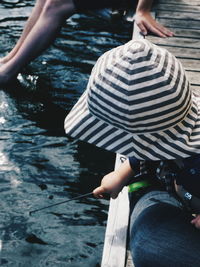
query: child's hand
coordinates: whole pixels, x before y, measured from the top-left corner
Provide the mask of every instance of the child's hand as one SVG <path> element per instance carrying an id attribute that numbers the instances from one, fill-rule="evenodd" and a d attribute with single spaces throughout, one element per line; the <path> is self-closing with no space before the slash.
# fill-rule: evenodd
<path id="1" fill-rule="evenodd" d="M 122 189 L 124 185 L 118 177 L 116 172 L 114 171 L 104 176 L 101 182 L 101 185 L 94 190 L 93 193 L 95 197 L 100 198 L 104 198 L 104 194 L 110 194 L 111 198 L 116 199 L 119 193 Z"/>
<path id="2" fill-rule="evenodd" d="M 149 31 L 161 37 L 169 37 L 173 36 L 173 33 L 171 31 L 160 24 L 151 16 L 150 12 L 146 11 L 142 12 L 138 11 L 137 13 L 136 11 L 135 21 L 138 26 L 139 27 L 141 32 L 143 35 L 147 35 L 148 31 Z"/>
<path id="3" fill-rule="evenodd" d="M 124 186 L 127 184 L 130 179 L 130 178 L 134 176 L 134 173 L 130 165 L 129 160 L 126 160 L 126 161 L 122 163 L 120 167 L 116 170 L 104 176 L 101 182 L 101 185 L 94 190 L 93 193 L 95 197 L 99 198 L 103 198 L 104 196 L 104 194 L 110 194 L 111 198 L 115 199 Z"/>
<path id="4" fill-rule="evenodd" d="M 196 215 L 196 217 L 190 222 L 198 229 L 200 229 L 200 214 Z"/>

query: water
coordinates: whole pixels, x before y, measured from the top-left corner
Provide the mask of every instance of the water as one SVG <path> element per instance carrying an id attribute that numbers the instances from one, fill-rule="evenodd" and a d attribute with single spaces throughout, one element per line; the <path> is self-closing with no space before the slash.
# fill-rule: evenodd
<path id="1" fill-rule="evenodd" d="M 22 76 L 19 76 L 20 84 L 13 85 L 9 90 L 0 90 L 0 232 L 0 266 L 73 266 L 99 266 L 101 259 L 109 202 L 88 197 L 79 201 L 74 201 L 39 212 L 29 217 L 29 211 L 74 197 L 91 191 L 98 185 L 103 175 L 112 170 L 114 162 L 114 155 L 91 146 L 66 137 L 63 128 L 64 118 L 86 87 L 91 69 L 98 57 L 104 52 L 129 40 L 131 35 L 131 26 L 120 22 L 111 23 L 107 20 L 91 15 L 75 15 L 67 21 L 53 45 L 31 64 L 22 70 Z M 33 5 L 34 1 L 24 0 L 2 0 L 0 4 L 0 56 L 6 54 L 14 45 L 20 34 Z"/>

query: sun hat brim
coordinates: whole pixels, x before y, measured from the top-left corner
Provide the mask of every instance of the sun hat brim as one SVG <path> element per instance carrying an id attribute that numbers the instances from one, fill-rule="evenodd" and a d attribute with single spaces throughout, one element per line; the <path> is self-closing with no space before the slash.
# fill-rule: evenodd
<path id="1" fill-rule="evenodd" d="M 193 104 L 184 120 L 175 126 L 159 133 L 143 134 L 138 135 L 136 134 L 132 134 L 113 126 L 95 117 L 88 109 L 87 98 L 88 91 L 86 90 L 79 100 L 65 119 L 65 126 L 64 126 L 66 134 L 74 138 L 81 140 L 112 152 L 119 153 L 128 157 L 135 157 L 142 160 L 157 160 L 181 158 L 185 158 L 200 153 L 200 119 L 198 107 L 200 106 L 200 99 L 193 94 Z"/>
<path id="2" fill-rule="evenodd" d="M 65 126 L 64 126 L 66 134 L 74 138 L 82 140 L 86 142 L 90 143 L 107 150 L 119 153 L 125 155 L 129 154 L 130 156 L 134 156 L 134 152 L 128 152 L 130 148 L 130 144 L 132 141 L 132 136 L 131 134 L 112 126 L 105 122 L 97 118 L 91 114 L 88 108 L 87 103 L 87 92 L 85 92 L 80 98 L 79 100 L 68 115 L 65 120 Z"/>

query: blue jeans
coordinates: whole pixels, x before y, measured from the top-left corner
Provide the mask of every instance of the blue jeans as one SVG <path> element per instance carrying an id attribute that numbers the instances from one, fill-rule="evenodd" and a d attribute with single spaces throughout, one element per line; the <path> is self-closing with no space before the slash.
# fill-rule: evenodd
<path id="1" fill-rule="evenodd" d="M 130 249 L 135 267 L 199 267 L 200 265 L 200 230 L 197 230 L 190 222 L 192 217 L 187 213 L 185 212 L 180 202 L 166 192 L 164 191 L 153 191 L 144 195 L 136 204 L 131 214 L 130 223 Z"/>

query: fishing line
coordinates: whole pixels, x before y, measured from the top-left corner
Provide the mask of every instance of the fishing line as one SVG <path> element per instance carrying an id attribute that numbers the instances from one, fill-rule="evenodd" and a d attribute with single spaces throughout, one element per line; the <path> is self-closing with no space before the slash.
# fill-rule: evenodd
<path id="1" fill-rule="evenodd" d="M 86 197 L 93 195 L 93 192 L 89 192 L 91 193 L 88 193 L 72 198 L 65 201 L 60 202 L 44 207 L 39 209 L 33 210 L 29 212 L 29 215 L 31 215 L 36 212 L 52 207 L 58 205 L 69 202 L 71 201 L 80 199 Z"/>

